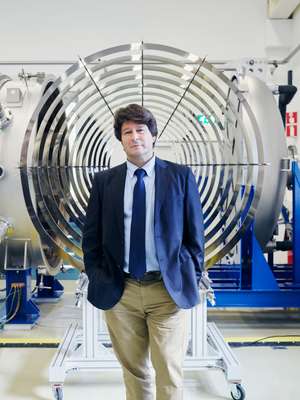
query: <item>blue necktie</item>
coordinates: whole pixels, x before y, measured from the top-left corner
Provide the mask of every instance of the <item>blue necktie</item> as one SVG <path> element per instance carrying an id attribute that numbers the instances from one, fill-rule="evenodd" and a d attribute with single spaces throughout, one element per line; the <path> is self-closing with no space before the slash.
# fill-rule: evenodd
<path id="1" fill-rule="evenodd" d="M 129 273 L 134 277 L 138 279 L 143 277 L 143 276 L 146 271 L 146 261 L 145 238 L 146 203 L 146 196 L 144 180 L 143 179 L 146 174 L 145 170 L 140 168 L 135 171 L 137 179 L 134 189 L 133 196 L 132 217 L 131 224 L 130 245 L 129 264 Z"/>

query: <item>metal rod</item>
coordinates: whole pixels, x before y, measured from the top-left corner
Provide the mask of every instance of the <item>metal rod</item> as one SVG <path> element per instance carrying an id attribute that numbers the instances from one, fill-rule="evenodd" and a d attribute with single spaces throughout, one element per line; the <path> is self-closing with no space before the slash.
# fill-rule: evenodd
<path id="1" fill-rule="evenodd" d="M 98 166 L 90 165 L 86 165 L 78 166 L 80 165 L 62 166 L 50 166 L 46 165 L 44 166 L 34 166 L 18 167 L 16 168 L 25 170 L 29 169 L 33 170 L 38 169 L 36 170 L 45 169 L 80 169 L 87 168 L 85 169 L 96 168 L 106 168 L 109 166 L 105 165 L 96 165 Z M 265 162 L 261 163 L 182 163 L 183 165 L 192 166 L 269 166 L 272 164 Z"/>
<path id="2" fill-rule="evenodd" d="M 13 60 L 15 61 L 9 60 L 3 60 L 5 61 L 0 61 L 0 65 L 71 65 L 76 63 L 76 61 L 74 59 L 73 61 L 67 60 L 52 60 L 54 61 L 48 60 L 35 60 L 31 61 L 21 60 Z"/>
<path id="3" fill-rule="evenodd" d="M 76 63 L 76 60 L 72 61 L 55 61 L 57 60 L 49 61 L 38 60 L 28 61 L 18 60 L 12 61 L 8 60 L 0 61 L 0 65 L 71 65 Z M 153 62 L 145 62 L 144 65 L 174 65 L 174 63 L 170 62 L 158 61 Z M 117 65 L 141 65 L 141 63 L 137 61 L 120 61 Z M 185 61 L 183 62 L 175 60 L 176 64 L 184 66 L 187 65 L 192 65 L 197 66 L 200 64 L 190 61 Z M 225 64 L 230 61 L 219 61 L 211 62 L 207 61 L 211 64 Z M 86 63 L 88 65 L 98 65 L 102 62 L 98 61 L 94 61 Z"/>
<path id="4" fill-rule="evenodd" d="M 186 94 L 199 71 L 206 59 L 206 57 L 204 57 L 201 62 L 193 76 L 185 90 L 181 97 L 177 103 L 175 107 L 160 134 L 158 137 L 158 139 L 161 137 L 166 128 L 169 123 L 169 122 L 178 108 L 179 105 L 183 99 L 185 95 Z"/>
<path id="5" fill-rule="evenodd" d="M 270 64 L 274 64 L 274 63 L 278 65 L 285 64 L 289 62 L 294 55 L 298 53 L 300 49 L 300 44 L 298 44 L 290 53 L 290 54 L 280 61 L 276 61 L 270 62 L 271 61 L 267 62 Z"/>
<path id="6" fill-rule="evenodd" d="M 75 61 L 38 61 L 40 60 L 34 61 L 24 61 L 20 60 L 14 61 L 7 60 L 9 61 L 0 61 L 0 66 L 38 66 L 43 65 L 48 66 L 71 65 L 77 62 Z M 157 65 L 174 65 L 173 63 L 157 62 L 144 62 L 143 65 L 150 65 L 154 66 Z M 119 62 L 118 65 L 141 65 L 139 62 L 129 61 Z M 216 67 L 217 70 L 222 71 L 236 71 L 236 68 L 231 67 L 227 67 L 221 68 Z M 187 65 L 199 65 L 192 62 L 180 62 L 176 61 L 176 64 L 184 66 Z M 214 61 L 208 63 L 215 65 L 225 65 L 228 61 Z M 89 62 L 88 65 L 99 65 L 99 62 Z M 271 64 L 274 64 L 275 61 L 272 61 Z"/>
<path id="7" fill-rule="evenodd" d="M 80 56 L 78 56 L 80 63 L 81 63 L 88 74 L 91 80 L 95 86 L 99 93 L 101 97 L 104 101 L 112 115 L 114 118 L 114 114 L 105 98 L 102 93 L 99 87 L 95 81 L 93 77 L 91 72 L 89 70 L 85 63 Z"/>
<path id="8" fill-rule="evenodd" d="M 34 60 L 30 61 L 26 60 L 4 60 L 0 61 L 0 65 L 71 65 L 77 62 L 76 60 Z M 300 43 L 290 53 L 288 56 L 281 60 L 267 60 L 268 64 L 275 64 L 280 65 L 289 62 L 294 55 L 299 52 L 300 48 Z M 231 60 L 207 60 L 208 63 L 215 65 L 222 65 L 226 64 Z M 190 64 L 195 66 L 195 63 L 186 61 L 178 64 L 188 65 Z M 140 63 L 130 62 L 124 62 L 122 63 L 127 64 L 140 65 Z M 149 65 L 164 64 L 163 62 L 156 62 L 154 63 L 148 63 Z M 98 64 L 101 62 L 92 62 L 88 64 L 95 65 L 93 64 Z"/>
<path id="9" fill-rule="evenodd" d="M 193 163 L 195 164 L 186 163 L 183 165 L 192 166 L 269 166 L 272 164 L 268 163 L 264 162 L 265 163 Z"/>

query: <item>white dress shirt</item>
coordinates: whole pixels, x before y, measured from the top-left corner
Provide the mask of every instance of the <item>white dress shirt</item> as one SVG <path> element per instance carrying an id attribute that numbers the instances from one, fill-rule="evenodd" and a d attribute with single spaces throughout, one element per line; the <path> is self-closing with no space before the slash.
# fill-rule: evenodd
<path id="1" fill-rule="evenodd" d="M 155 196 L 155 155 L 142 167 L 146 173 L 144 180 L 146 195 L 146 221 L 145 225 L 146 229 L 145 235 L 146 259 L 146 271 L 158 271 L 160 270 L 156 252 L 154 233 L 154 218 Z M 127 171 L 125 183 L 124 198 L 124 237 L 125 241 L 124 264 L 124 271 L 128 273 L 129 269 L 130 236 L 131 228 L 133 197 L 134 188 L 137 178 L 134 174 L 139 167 L 127 160 Z"/>

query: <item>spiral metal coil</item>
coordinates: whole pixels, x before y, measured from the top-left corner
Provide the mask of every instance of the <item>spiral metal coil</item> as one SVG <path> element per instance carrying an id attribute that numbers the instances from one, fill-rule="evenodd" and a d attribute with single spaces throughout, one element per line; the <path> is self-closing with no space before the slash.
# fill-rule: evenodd
<path id="1" fill-rule="evenodd" d="M 27 209 L 43 243 L 50 246 L 68 262 L 82 268 L 81 236 L 89 194 L 94 173 L 112 167 L 119 144 L 113 134 L 113 114 L 120 107 L 133 103 L 139 103 L 150 109 L 157 119 L 159 132 L 157 146 L 166 145 L 172 153 L 173 160 L 191 167 L 198 183 L 205 224 L 205 267 L 212 266 L 235 246 L 253 219 L 257 208 L 263 182 L 265 165 L 259 125 L 244 95 L 228 77 L 201 58 L 179 49 L 151 43 L 138 43 L 118 46 L 100 51 L 73 65 L 47 89 L 29 123 L 25 134 L 20 163 L 21 179 Z M 96 85 L 92 81 L 84 65 L 88 66 Z"/>

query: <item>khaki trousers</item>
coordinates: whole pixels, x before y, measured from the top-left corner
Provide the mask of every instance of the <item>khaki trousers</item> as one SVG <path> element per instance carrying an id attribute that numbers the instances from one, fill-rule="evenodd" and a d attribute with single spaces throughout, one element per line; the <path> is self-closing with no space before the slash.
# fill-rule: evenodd
<path id="1" fill-rule="evenodd" d="M 126 400 L 154 400 L 152 382 L 149 367 L 149 353 L 155 372 L 156 394 L 156 400 L 183 400 L 183 373 L 182 366 L 187 347 L 187 310 L 178 308 L 168 293 L 162 281 L 151 283 L 140 283 L 128 278 L 125 283 L 125 288 L 122 298 L 113 308 L 104 312 L 105 318 L 115 354 L 122 365 L 124 380 L 126 388 Z"/>

